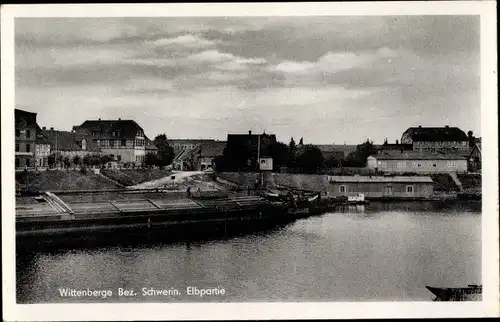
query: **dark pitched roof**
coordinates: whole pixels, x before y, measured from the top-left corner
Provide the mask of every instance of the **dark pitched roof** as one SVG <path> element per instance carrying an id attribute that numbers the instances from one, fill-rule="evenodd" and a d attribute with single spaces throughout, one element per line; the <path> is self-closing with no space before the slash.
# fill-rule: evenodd
<path id="1" fill-rule="evenodd" d="M 51 150 L 68 151 L 85 151 L 98 152 L 99 148 L 93 140 L 87 135 L 83 135 L 79 133 L 70 132 L 66 131 L 48 130 L 42 130 L 41 133 L 42 137 L 38 138 L 42 141 L 51 145 Z M 86 148 L 87 149 L 83 150 L 82 145 L 82 140 L 85 139 L 86 143 Z"/>
<path id="2" fill-rule="evenodd" d="M 93 132 L 99 132 L 99 138 L 109 139 L 124 138 L 135 138 L 139 130 L 143 131 L 142 127 L 137 124 L 134 120 L 87 120 L 79 126 L 72 127 L 76 132 L 84 131 L 90 134 Z M 116 131 L 120 131 L 120 135 L 117 137 L 112 135 Z"/>
<path id="3" fill-rule="evenodd" d="M 467 157 L 460 153 L 443 153 L 435 152 L 437 153 L 422 151 L 405 151 L 401 152 L 395 151 L 380 151 L 377 155 L 371 156 L 379 160 L 460 160 L 465 159 Z"/>
<path id="4" fill-rule="evenodd" d="M 403 135 L 407 134 L 414 141 L 425 141 L 429 142 L 444 141 L 468 141 L 467 135 L 461 130 L 457 127 L 411 127 L 406 130 Z"/>
<path id="5" fill-rule="evenodd" d="M 226 147 L 226 142 L 224 141 L 214 141 L 212 142 L 206 142 L 202 144 L 201 145 L 201 157 L 215 157 L 223 155 L 224 148 Z"/>
<path id="6" fill-rule="evenodd" d="M 398 144 L 386 143 L 388 144 L 376 145 L 375 144 L 375 148 L 378 150 L 411 150 L 413 149 L 413 145 L 411 144 Z"/>
<path id="7" fill-rule="evenodd" d="M 36 120 L 37 113 L 30 112 L 18 109 L 16 109 L 14 110 L 15 122 L 16 124 L 22 120 L 26 121 L 26 125 L 36 125 L 37 127 Z"/>

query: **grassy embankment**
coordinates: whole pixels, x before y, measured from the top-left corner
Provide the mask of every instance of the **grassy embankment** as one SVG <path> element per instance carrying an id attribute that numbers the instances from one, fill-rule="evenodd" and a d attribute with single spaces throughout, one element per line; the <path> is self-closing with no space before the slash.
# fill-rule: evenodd
<path id="1" fill-rule="evenodd" d="M 16 190 L 19 189 L 35 191 L 50 191 L 73 190 L 90 190 L 119 189 L 120 187 L 103 177 L 88 171 L 85 174 L 75 170 L 69 170 L 65 171 L 57 170 L 52 171 L 34 172 L 29 171 L 25 172 L 16 172 L 15 176 L 16 182 Z"/>
<path id="2" fill-rule="evenodd" d="M 170 170 L 154 169 L 130 169 L 116 170 L 106 169 L 101 171 L 102 174 L 116 181 L 125 186 L 131 186 L 136 185 L 141 183 L 158 179 L 163 178 L 168 176 L 172 173 Z"/>

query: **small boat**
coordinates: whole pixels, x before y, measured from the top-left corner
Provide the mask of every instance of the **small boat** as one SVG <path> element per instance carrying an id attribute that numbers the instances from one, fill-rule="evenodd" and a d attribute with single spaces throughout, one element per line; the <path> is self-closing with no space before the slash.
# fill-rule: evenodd
<path id="1" fill-rule="evenodd" d="M 433 301 L 478 301 L 482 300 L 482 285 L 468 285 L 468 287 L 458 288 L 446 288 L 426 286 L 427 289 L 437 297 Z"/>
<path id="2" fill-rule="evenodd" d="M 347 203 L 354 204 L 363 204 L 366 202 L 365 199 L 365 195 L 361 193 L 356 194 L 358 195 L 352 196 L 348 196 L 347 199 Z"/>

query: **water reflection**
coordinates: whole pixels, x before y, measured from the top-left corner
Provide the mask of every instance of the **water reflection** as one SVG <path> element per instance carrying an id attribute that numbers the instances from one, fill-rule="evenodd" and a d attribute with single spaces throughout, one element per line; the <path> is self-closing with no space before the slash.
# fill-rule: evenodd
<path id="1" fill-rule="evenodd" d="M 349 207 L 343 210 L 307 219 L 270 231 L 218 239 L 184 243 L 145 243 L 141 245 L 89 248 L 70 251 L 61 250 L 50 253 L 17 254 L 17 300 L 22 303 L 57 302 L 102 302 L 104 299 L 80 298 L 62 298 L 57 289 L 62 287 L 106 289 L 115 290 L 119 287 L 135 289 L 139 292 L 143 287 L 164 288 L 175 288 L 183 291 L 182 296 L 162 296 L 125 298 L 114 296 L 107 298 L 105 302 L 123 302 L 140 301 L 144 302 L 255 301 L 363 301 L 432 300 L 432 295 L 425 289 L 425 285 L 446 286 L 481 284 L 481 216 L 476 204 L 464 204 L 440 208 L 434 204 L 413 203 L 383 204 L 371 203 L 362 207 Z M 224 287 L 227 295 L 208 297 L 188 296 L 185 291 L 188 286 L 209 287 Z"/>

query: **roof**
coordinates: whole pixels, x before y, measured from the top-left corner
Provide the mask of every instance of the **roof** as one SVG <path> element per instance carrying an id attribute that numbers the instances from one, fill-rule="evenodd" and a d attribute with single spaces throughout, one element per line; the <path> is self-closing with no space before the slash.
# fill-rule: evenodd
<path id="1" fill-rule="evenodd" d="M 119 138 L 135 138 L 139 130 L 143 132 L 142 127 L 137 124 L 134 120 L 87 120 L 79 126 L 72 127 L 76 131 L 87 131 L 90 135 L 92 131 L 93 132 L 99 132 L 99 138 L 104 139 L 114 139 L 118 137 L 111 135 L 116 131 L 120 132 Z"/>
<path id="2" fill-rule="evenodd" d="M 65 131 L 49 130 L 42 130 L 40 134 L 44 137 L 39 137 L 39 141 L 50 144 L 52 150 L 68 151 L 89 151 L 98 152 L 99 148 L 93 140 L 87 135 L 83 135 L 83 134 Z M 86 149 L 84 150 L 82 148 L 82 143 L 81 143 L 83 139 L 86 139 Z"/>
<path id="3" fill-rule="evenodd" d="M 173 144 L 195 144 L 209 142 L 215 142 L 215 140 L 213 139 L 167 139 L 167 140 L 170 145 Z"/>
<path id="4" fill-rule="evenodd" d="M 224 141 L 215 141 L 211 142 L 206 142 L 201 144 L 201 157 L 215 157 L 223 155 L 223 152 L 226 146 L 226 142 Z"/>
<path id="5" fill-rule="evenodd" d="M 402 150 L 400 149 L 407 150 L 411 150 L 413 149 L 413 145 L 411 144 L 397 144 L 387 143 L 385 144 L 379 145 L 375 145 L 375 148 L 379 150 Z"/>
<path id="6" fill-rule="evenodd" d="M 406 130 L 403 135 L 404 137 L 406 133 L 406 135 L 412 139 L 412 141 L 425 141 L 429 142 L 444 141 L 468 141 L 468 137 L 463 131 L 456 127 L 422 127 L 411 127 Z"/>
<path id="7" fill-rule="evenodd" d="M 330 153 L 335 152 L 341 152 L 348 153 L 356 151 L 357 147 L 357 145 L 337 145 L 331 144 L 333 145 L 321 144 L 314 145 L 319 148 L 322 152 Z"/>
<path id="8" fill-rule="evenodd" d="M 26 125 L 33 125 L 37 126 L 36 121 L 36 119 L 37 113 L 29 112 L 24 110 L 16 109 L 14 110 L 15 118 L 15 123 L 17 124 L 20 120 L 24 120 L 26 121 Z"/>
<path id="9" fill-rule="evenodd" d="M 150 140 L 146 135 L 145 138 L 145 149 L 148 150 L 158 150 L 158 149 L 154 143 L 154 142 Z"/>
<path id="10" fill-rule="evenodd" d="M 426 176 L 328 176 L 327 178 L 329 182 L 352 183 L 367 182 L 376 183 L 380 182 L 381 183 L 433 183 L 433 181 L 430 177 Z"/>
<path id="11" fill-rule="evenodd" d="M 379 160 L 461 160 L 466 158 L 463 154 L 455 153 L 446 153 L 418 151 L 402 151 L 404 152 L 396 151 L 381 151 L 378 155 L 369 156 Z"/>

